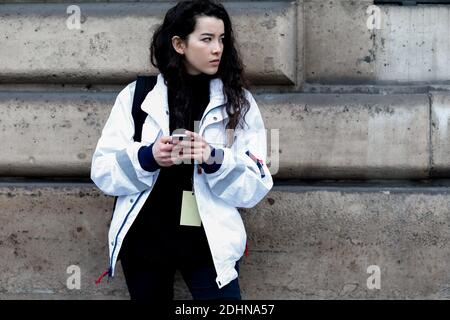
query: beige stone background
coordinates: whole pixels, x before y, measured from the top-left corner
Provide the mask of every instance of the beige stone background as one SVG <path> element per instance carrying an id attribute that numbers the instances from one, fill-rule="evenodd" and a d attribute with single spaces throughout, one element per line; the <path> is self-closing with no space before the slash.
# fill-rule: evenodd
<path id="1" fill-rule="evenodd" d="M 371 11 L 372 0 L 298 0 L 294 1 L 222 1 L 232 17 L 242 57 L 267 128 L 279 138 L 279 144 L 269 141 L 269 161 L 275 183 L 273 190 L 253 209 L 240 210 L 248 232 L 249 255 L 242 260 L 240 281 L 243 299 L 450 299 L 450 219 L 449 158 L 450 72 L 449 5 L 427 5 L 409 6 L 381 5 Z M 118 92 L 139 74 L 156 74 L 149 61 L 149 46 L 152 33 L 173 2 L 161 1 L 0 1 L 0 299 L 129 299 L 120 266 L 112 282 L 95 285 L 94 281 L 108 266 L 107 234 L 113 199 L 102 194 L 89 179 L 90 162 L 95 146 Z M 80 267 L 81 279 L 79 290 L 67 288 L 68 266 Z M 66 25 L 72 15 L 66 10 L 71 4 L 80 7 L 80 29 L 71 29 Z M 379 266 L 381 288 L 368 288 L 368 266 Z M 186 286 L 177 272 L 175 290 L 176 299 L 191 299 Z M 367 27 L 373 16 L 381 23 L 375 28 Z"/>

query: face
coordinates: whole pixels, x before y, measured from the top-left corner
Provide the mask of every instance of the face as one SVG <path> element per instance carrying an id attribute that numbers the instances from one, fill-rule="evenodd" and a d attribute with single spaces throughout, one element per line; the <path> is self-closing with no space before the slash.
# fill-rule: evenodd
<path id="1" fill-rule="evenodd" d="M 187 37 L 186 41 L 182 41 L 179 37 L 176 36 L 172 38 L 172 43 L 176 51 L 184 56 L 184 61 L 187 73 L 194 75 L 202 73 L 213 75 L 218 71 L 220 61 L 223 51 L 224 27 L 223 21 L 214 17 L 197 17 L 195 30 Z M 219 60 L 218 62 L 212 63 L 213 60 Z"/>

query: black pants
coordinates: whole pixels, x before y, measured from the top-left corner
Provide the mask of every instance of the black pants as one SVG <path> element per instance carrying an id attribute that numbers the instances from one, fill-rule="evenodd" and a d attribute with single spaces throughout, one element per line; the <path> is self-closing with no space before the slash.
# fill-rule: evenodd
<path id="1" fill-rule="evenodd" d="M 127 286 L 132 300 L 147 302 L 164 301 L 169 301 L 173 300 L 174 292 L 174 278 L 176 270 L 179 270 L 194 300 L 241 300 L 240 288 L 237 278 L 225 286 L 219 289 L 215 280 L 217 276 L 215 269 L 213 265 L 203 265 L 167 263 L 152 263 L 142 258 L 131 255 L 122 255 L 121 262 Z M 236 269 L 239 275 L 239 260 L 236 264 Z"/>

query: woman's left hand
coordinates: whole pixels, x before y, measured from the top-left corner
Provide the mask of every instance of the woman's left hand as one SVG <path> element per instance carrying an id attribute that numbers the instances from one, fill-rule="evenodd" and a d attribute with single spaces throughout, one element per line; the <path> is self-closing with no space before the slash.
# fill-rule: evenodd
<path id="1" fill-rule="evenodd" d="M 195 132 L 190 131 L 186 130 L 185 133 L 187 136 L 187 140 L 180 141 L 175 143 L 176 145 L 173 150 L 182 150 L 182 154 L 179 154 L 178 157 L 183 163 L 192 163 L 186 160 L 194 159 L 199 163 L 205 163 L 210 156 L 212 149 L 202 136 Z"/>

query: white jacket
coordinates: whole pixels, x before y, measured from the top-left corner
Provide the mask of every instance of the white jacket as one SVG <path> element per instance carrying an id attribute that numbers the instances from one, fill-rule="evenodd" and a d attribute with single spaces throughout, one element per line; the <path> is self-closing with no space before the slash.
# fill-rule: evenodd
<path id="1" fill-rule="evenodd" d="M 225 127 L 228 116 L 225 110 L 226 99 L 222 92 L 223 82 L 218 78 L 210 80 L 210 101 L 202 117 L 199 128 L 199 133 L 212 147 L 224 149 L 224 158 L 219 170 L 213 173 L 198 173 L 196 163 L 193 171 L 195 195 L 200 215 L 208 241 L 217 275 L 216 281 L 220 289 L 239 276 L 234 266 L 244 253 L 246 242 L 246 233 L 238 208 L 251 208 L 263 199 L 273 186 L 272 177 L 266 165 L 266 130 L 258 107 L 250 92 L 245 89 L 245 95 L 251 106 L 245 118 L 247 124 L 244 129 L 235 130 L 233 144 L 228 148 L 226 141 Z M 141 107 L 148 115 L 143 125 L 142 134 L 142 142 L 133 142 L 134 124 L 131 112 L 136 82 L 131 83 L 119 93 L 93 155 L 91 170 L 91 179 L 105 194 L 118 197 L 109 232 L 109 276 L 113 278 L 118 254 L 124 238 L 150 193 L 159 175 L 159 169 L 153 172 L 144 171 L 138 160 L 138 151 L 141 146 L 149 145 L 162 136 L 169 136 L 169 116 L 167 90 L 162 74 L 159 74 L 154 88 L 146 97 Z M 247 150 L 261 161 L 256 161 L 246 154 Z"/>

